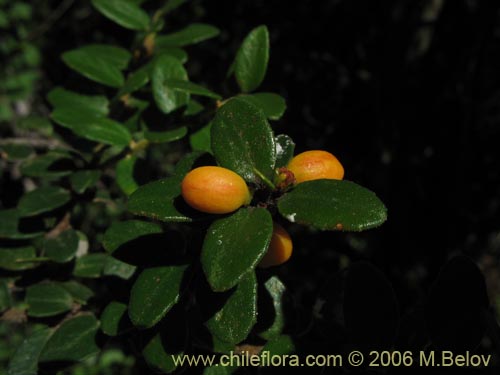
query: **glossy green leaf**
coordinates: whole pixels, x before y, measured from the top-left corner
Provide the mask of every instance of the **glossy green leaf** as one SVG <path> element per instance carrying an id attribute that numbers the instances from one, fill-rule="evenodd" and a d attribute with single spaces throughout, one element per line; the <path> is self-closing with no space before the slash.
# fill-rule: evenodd
<path id="1" fill-rule="evenodd" d="M 19 201 L 18 208 L 22 216 L 32 216 L 51 211 L 64 205 L 70 201 L 70 195 L 68 191 L 61 188 L 49 186 L 45 186 L 29 192 L 23 195 Z"/>
<path id="2" fill-rule="evenodd" d="M 72 173 L 69 178 L 71 186 L 73 190 L 78 194 L 82 194 L 88 189 L 94 186 L 101 176 L 101 172 L 98 170 L 82 170 Z"/>
<path id="3" fill-rule="evenodd" d="M 257 317 L 257 283 L 255 273 L 251 272 L 241 279 L 235 290 L 229 297 L 224 305 L 211 319 L 207 321 L 206 325 L 212 334 L 224 341 L 235 344 L 245 340 L 256 321 Z"/>
<path id="4" fill-rule="evenodd" d="M 135 164 L 137 160 L 137 156 L 133 155 L 128 155 L 119 161 L 116 166 L 116 182 L 120 188 L 127 196 L 133 193 L 138 187 L 138 185 L 134 177 L 134 172 Z"/>
<path id="5" fill-rule="evenodd" d="M 40 362 L 65 361 L 80 361 L 85 359 L 98 352 L 99 348 L 96 344 L 95 339 L 96 333 L 99 327 L 99 321 L 91 314 L 83 314 L 65 321 L 61 324 L 50 338 L 43 349 L 40 358 Z"/>
<path id="6" fill-rule="evenodd" d="M 202 266 L 208 281 L 214 291 L 225 291 L 235 286 L 245 275 L 253 270 L 268 249 L 273 229 L 271 214 L 265 208 L 243 208 L 232 215 L 215 221 L 208 230 L 204 242 L 201 257 Z"/>
<path id="7" fill-rule="evenodd" d="M 118 66 L 114 65 L 111 61 L 104 58 L 93 51 L 83 48 L 81 48 L 68 51 L 62 54 L 62 59 L 67 66 L 89 79 L 108 86 L 118 88 L 123 86 L 125 80 L 123 74 Z"/>
<path id="8" fill-rule="evenodd" d="M 200 85 L 194 83 L 189 81 L 177 79 L 168 79 L 163 82 L 168 88 L 172 90 L 191 94 L 196 95 L 203 96 L 218 100 L 222 98 L 220 95 L 213 92 Z"/>
<path id="9" fill-rule="evenodd" d="M 41 352 L 47 342 L 53 333 L 53 330 L 47 327 L 36 330 L 18 346 L 11 359 L 10 360 L 7 370 L 7 375 L 38 375 L 38 360 Z"/>
<path id="10" fill-rule="evenodd" d="M 386 220 L 387 214 L 385 206 L 374 193 L 350 181 L 319 179 L 321 180 L 307 181 L 299 184 L 290 192 L 282 196 L 278 201 L 278 208 L 281 214 L 290 221 L 315 227 L 322 230 L 332 230 L 361 231 L 379 226 Z"/>
<path id="11" fill-rule="evenodd" d="M 101 14 L 123 27 L 132 30 L 141 30 L 143 31 L 148 30 L 150 23 L 150 19 L 147 13 L 142 9 L 139 6 L 136 2 L 128 0 L 92 0 L 93 5 Z"/>
<path id="12" fill-rule="evenodd" d="M 184 80 L 188 81 L 188 75 L 181 62 L 177 59 L 168 55 L 162 54 L 156 58 L 153 68 L 152 77 L 152 87 L 154 99 L 159 109 L 167 114 L 187 104 L 189 100 L 189 94 L 171 89 L 166 82 L 170 79 Z"/>
<path id="13" fill-rule="evenodd" d="M 75 112 L 85 111 L 94 115 L 97 117 L 103 117 L 109 115 L 109 102 L 105 96 L 90 96 L 67 90 L 61 87 L 57 87 L 48 93 L 47 98 L 52 107 L 56 109 L 62 109 Z"/>
<path id="14" fill-rule="evenodd" d="M 156 44 L 161 47 L 169 46 L 170 47 L 181 47 L 198 43 L 216 36 L 220 33 L 219 29 L 213 26 L 208 24 L 198 23 L 194 23 L 189 25 L 183 29 L 173 33 L 165 35 L 158 36 L 156 39 Z"/>
<path id="15" fill-rule="evenodd" d="M 72 281 L 61 282 L 57 284 L 61 286 L 70 293 L 74 301 L 80 304 L 86 304 L 89 299 L 94 296 L 94 292 L 89 288 L 82 284 L 72 280 Z"/>
<path id="16" fill-rule="evenodd" d="M 63 263 L 68 262 L 73 259 L 78 249 L 79 243 L 79 237 L 76 231 L 72 229 L 61 232 L 57 237 L 51 238 L 46 238 L 43 244 L 44 254 L 53 261 L 59 263 Z"/>
<path id="17" fill-rule="evenodd" d="M 82 47 L 78 50 L 82 50 L 93 56 L 103 60 L 123 71 L 129 64 L 132 54 L 126 49 L 115 45 L 105 44 L 90 44 Z"/>
<path id="18" fill-rule="evenodd" d="M 112 301 L 107 305 L 102 314 L 100 318 L 101 322 L 101 329 L 106 335 L 111 336 L 115 336 L 119 334 L 121 330 L 120 326 L 124 319 L 127 319 L 127 305 L 123 303 L 115 301 Z"/>
<path id="19" fill-rule="evenodd" d="M 74 277 L 75 276 L 87 278 L 99 278 L 102 274 L 107 256 L 106 254 L 98 253 L 88 254 L 81 257 L 77 258 L 73 272 Z"/>
<path id="20" fill-rule="evenodd" d="M 30 246 L 24 246 L 22 247 L 0 248 L 0 269 L 4 269 L 14 271 L 29 269 L 36 267 L 39 263 L 27 261 L 36 258 L 36 252 L 34 247 Z"/>
<path id="21" fill-rule="evenodd" d="M 124 244 L 135 239 L 148 235 L 162 233 L 162 227 L 158 224 L 155 223 L 137 220 L 130 220 L 126 221 L 114 222 L 109 229 L 105 232 L 103 240 L 103 245 L 107 252 L 112 253 Z"/>
<path id="22" fill-rule="evenodd" d="M 21 173 L 25 176 L 30 177 L 59 178 L 68 175 L 72 173 L 72 168 L 71 155 L 65 152 L 55 151 L 50 151 L 42 155 L 29 158 L 22 162 L 20 169 Z"/>
<path id="23" fill-rule="evenodd" d="M 279 134 L 281 135 L 276 136 L 275 140 L 276 150 L 276 168 L 286 167 L 290 161 L 294 157 L 295 144 L 292 139 L 288 136 L 284 134 Z"/>
<path id="24" fill-rule="evenodd" d="M 172 353 L 169 346 L 165 342 L 169 336 L 169 332 L 167 332 L 163 336 L 160 332 L 154 336 L 145 347 L 142 353 L 144 358 L 150 367 L 159 370 L 163 373 L 170 373 L 174 371 L 177 367 L 174 361 L 174 356 L 181 356 L 183 352 L 175 349 L 175 353 Z M 170 340 L 174 340 L 174 338 Z"/>
<path id="25" fill-rule="evenodd" d="M 141 328 L 150 328 L 160 321 L 165 315 L 177 302 L 180 296 L 181 290 L 181 286 L 187 266 L 185 265 L 177 265 L 173 266 L 169 266 L 149 268 L 142 272 L 132 287 L 129 304 L 129 316 L 133 324 Z"/>
<path id="26" fill-rule="evenodd" d="M 212 124 L 211 122 L 196 131 L 191 134 L 189 138 L 190 142 L 190 145 L 193 150 L 204 151 L 212 154 L 211 145 L 211 128 Z"/>
<path id="27" fill-rule="evenodd" d="M 103 269 L 103 275 L 108 276 L 115 276 L 120 278 L 126 280 L 130 279 L 135 272 L 136 271 L 136 267 L 121 261 L 110 256 L 108 256 L 105 261 Z"/>
<path id="28" fill-rule="evenodd" d="M 175 200 L 181 195 L 181 180 L 176 177 L 171 177 L 149 183 L 138 188 L 130 197 L 128 203 L 128 210 L 134 214 L 151 218 L 157 220 L 168 222 L 191 222 L 193 219 L 180 211 L 179 210 Z"/>
<path id="29" fill-rule="evenodd" d="M 51 113 L 52 119 L 58 124 L 71 130 L 77 135 L 89 140 L 115 146 L 127 146 L 131 140 L 131 135 L 128 129 L 121 124 L 109 118 L 89 116 L 83 113 L 78 116 L 71 112 L 64 110 L 57 110 Z"/>
<path id="30" fill-rule="evenodd" d="M 25 300 L 28 305 L 28 315 L 32 317 L 47 317 L 57 315 L 65 312 L 71 310 L 73 302 L 73 298 L 69 292 L 61 286 L 55 283 L 40 283 L 27 287 Z"/>
<path id="31" fill-rule="evenodd" d="M 175 141 L 184 138 L 187 134 L 188 130 L 186 126 L 182 126 L 175 129 L 163 131 L 154 131 L 144 130 L 144 138 L 153 143 L 166 143 Z"/>
<path id="32" fill-rule="evenodd" d="M 254 182 L 258 180 L 255 169 L 270 179 L 274 175 L 275 155 L 275 146 L 273 133 L 262 111 L 242 98 L 232 98 L 218 110 L 212 123 L 211 136 L 211 144 L 214 155 L 219 165 L 232 170 L 239 174 L 247 181 Z"/>
<path id="33" fill-rule="evenodd" d="M 274 311 L 274 315 L 272 320 L 272 324 L 263 331 L 259 333 L 259 336 L 267 340 L 269 340 L 276 336 L 280 335 L 284 327 L 285 321 L 285 315 L 283 309 L 283 297 L 286 290 L 285 286 L 278 277 L 273 276 L 265 282 L 264 286 L 272 301 Z"/>
<path id="34" fill-rule="evenodd" d="M 254 90 L 260 85 L 264 78 L 266 73 L 269 56 L 269 34 L 266 26 L 262 25 L 252 30 L 246 37 L 237 53 L 235 61 L 234 70 L 237 82 L 243 92 L 250 92 Z"/>
<path id="35" fill-rule="evenodd" d="M 283 115 L 286 109 L 286 103 L 284 98 L 277 94 L 264 92 L 241 96 L 243 98 L 249 101 L 256 106 L 262 109 L 267 118 L 271 120 L 279 120 Z"/>

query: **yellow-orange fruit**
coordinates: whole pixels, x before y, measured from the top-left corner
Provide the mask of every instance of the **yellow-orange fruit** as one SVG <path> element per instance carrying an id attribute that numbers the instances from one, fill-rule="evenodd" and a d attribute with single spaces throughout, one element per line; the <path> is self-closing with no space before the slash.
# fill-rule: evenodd
<path id="1" fill-rule="evenodd" d="M 261 260 L 258 266 L 262 268 L 266 268 L 282 264 L 287 261 L 290 257 L 292 253 L 293 247 L 291 238 L 287 231 L 283 227 L 276 223 L 274 223 L 272 236 L 269 248 L 265 255 Z"/>
<path id="2" fill-rule="evenodd" d="M 295 177 L 296 183 L 300 183 L 306 181 L 320 179 L 336 179 L 340 180 L 343 179 L 344 173 L 344 168 L 337 158 L 332 154 L 328 152 L 320 150 L 310 150 L 296 155 L 288 164 L 287 168 L 293 172 Z"/>
<path id="3" fill-rule="evenodd" d="M 191 170 L 184 178 L 181 185 L 182 195 L 185 201 L 192 207 L 200 211 L 213 214 L 224 214 L 234 211 L 243 205 L 250 203 L 250 193 L 244 180 L 236 173 L 228 169 L 215 166 L 204 166 Z"/>

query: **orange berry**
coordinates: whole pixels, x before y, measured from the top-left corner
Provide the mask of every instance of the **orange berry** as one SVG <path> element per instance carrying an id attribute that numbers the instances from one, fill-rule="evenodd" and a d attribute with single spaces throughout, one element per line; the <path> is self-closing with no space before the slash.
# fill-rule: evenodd
<path id="1" fill-rule="evenodd" d="M 283 227 L 276 223 L 273 223 L 273 232 L 269 248 L 268 248 L 267 252 L 261 260 L 258 266 L 262 268 L 266 268 L 282 264 L 288 260 L 291 256 L 293 247 L 291 238 L 287 231 Z"/>
<path id="2" fill-rule="evenodd" d="M 328 152 L 320 150 L 310 150 L 296 155 L 288 164 L 287 168 L 293 172 L 297 184 L 306 181 L 320 179 L 343 179 L 344 173 L 344 168 L 337 158 L 332 154 Z"/>
<path id="3" fill-rule="evenodd" d="M 236 210 L 243 205 L 249 203 L 251 198 L 248 188 L 243 178 L 234 172 L 228 169 L 216 166 L 203 166 L 192 170 L 185 176 L 181 184 L 181 189 L 182 195 L 187 204 L 200 211 L 213 214 L 222 214 L 229 213 Z"/>

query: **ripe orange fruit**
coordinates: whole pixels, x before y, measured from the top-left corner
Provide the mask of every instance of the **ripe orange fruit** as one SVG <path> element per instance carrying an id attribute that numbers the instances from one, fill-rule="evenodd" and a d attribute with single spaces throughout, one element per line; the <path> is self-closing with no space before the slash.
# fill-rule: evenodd
<path id="1" fill-rule="evenodd" d="M 184 200 L 192 207 L 200 211 L 213 214 L 225 214 L 236 210 L 243 205 L 249 203 L 251 199 L 249 190 L 243 178 L 234 172 L 228 169 L 216 166 L 203 166 L 192 170 L 185 176 L 181 184 L 181 190 Z"/>
<path id="2" fill-rule="evenodd" d="M 291 238 L 287 231 L 280 225 L 276 223 L 273 223 L 273 232 L 269 248 L 267 252 L 261 260 L 258 266 L 262 268 L 266 268 L 282 264 L 287 261 L 290 257 L 292 253 L 293 247 Z"/>
<path id="3" fill-rule="evenodd" d="M 287 168 L 293 172 L 297 184 L 306 181 L 320 179 L 343 179 L 344 173 L 344 168 L 337 158 L 332 154 L 328 152 L 320 150 L 310 150 L 296 155 L 288 164 Z"/>

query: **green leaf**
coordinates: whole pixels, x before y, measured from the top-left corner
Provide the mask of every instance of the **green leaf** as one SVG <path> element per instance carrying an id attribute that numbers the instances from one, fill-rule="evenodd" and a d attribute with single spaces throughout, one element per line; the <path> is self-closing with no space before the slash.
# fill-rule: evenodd
<path id="1" fill-rule="evenodd" d="M 90 254 L 77 258 L 73 272 L 74 277 L 75 276 L 87 278 L 97 278 L 101 276 L 104 268 L 104 266 L 107 256 L 106 254 L 98 253 L 93 253 L 95 254 Z"/>
<path id="2" fill-rule="evenodd" d="M 57 315 L 65 312 L 71 310 L 73 302 L 72 296 L 62 287 L 54 283 L 38 283 L 27 288 L 25 301 L 28 305 L 28 315 L 32 317 L 47 317 Z"/>
<path id="3" fill-rule="evenodd" d="M 163 55 L 167 55 L 176 58 L 181 64 L 185 64 L 188 60 L 188 55 L 186 51 L 180 48 L 174 47 L 164 47 L 156 45 L 155 48 L 155 54 L 158 56 Z"/>
<path id="4" fill-rule="evenodd" d="M 268 249 L 273 229 L 271 214 L 265 208 L 243 208 L 232 215 L 215 221 L 208 230 L 204 242 L 201 257 L 202 266 L 210 285 L 214 291 L 225 291 L 235 286 L 245 275 L 253 270 Z"/>
<path id="5" fill-rule="evenodd" d="M 232 98 L 218 110 L 212 123 L 211 136 L 211 144 L 214 155 L 219 165 L 232 170 L 239 174 L 246 180 L 250 182 L 257 182 L 256 169 L 269 179 L 274 175 L 275 155 L 275 146 L 273 133 L 262 111 L 242 98 Z"/>
<path id="6" fill-rule="evenodd" d="M 100 318 L 101 322 L 101 329 L 106 335 L 111 336 L 116 336 L 120 333 L 121 329 L 120 325 L 127 317 L 127 305 L 116 301 L 112 301 L 107 305 L 102 314 Z"/>
<path id="7" fill-rule="evenodd" d="M 36 267 L 38 264 L 35 262 L 24 261 L 29 260 L 36 258 L 36 252 L 34 247 L 30 246 L 22 246 L 24 247 L 6 248 L 0 248 L 0 269 L 4 269 L 14 271 L 29 269 Z"/>
<path id="8" fill-rule="evenodd" d="M 134 178 L 134 170 L 135 164 L 137 160 L 137 156 L 129 155 L 119 161 L 116 166 L 116 181 L 121 190 L 128 196 L 132 194 L 132 193 L 139 187 Z"/>
<path id="9" fill-rule="evenodd" d="M 108 86 L 118 88 L 124 85 L 124 77 L 119 66 L 115 65 L 109 60 L 94 52 L 94 50 L 83 47 L 81 48 L 72 50 L 62 53 L 62 59 L 67 66 L 89 79 Z"/>
<path id="10" fill-rule="evenodd" d="M 322 230 L 332 230 L 361 231 L 379 226 L 386 220 L 387 216 L 386 208 L 374 193 L 350 181 L 319 179 L 321 180 L 307 181 L 299 184 L 290 192 L 282 196 L 278 201 L 278 208 L 281 214 L 290 221 L 312 226 Z"/>
<path id="11" fill-rule="evenodd" d="M 129 29 L 147 31 L 150 25 L 150 19 L 147 13 L 142 9 L 139 6 L 136 2 L 128 0 L 92 0 L 93 5 L 101 14 L 123 27 Z"/>
<path id="12" fill-rule="evenodd" d="M 280 335 L 284 327 L 285 323 L 285 315 L 283 309 L 283 297 L 286 290 L 285 286 L 277 276 L 273 276 L 265 282 L 264 286 L 267 292 L 271 298 L 274 310 L 274 313 L 271 325 L 267 327 L 264 331 L 259 333 L 259 336 L 267 340 L 269 340 L 276 336 Z"/>
<path id="13" fill-rule="evenodd" d="M 95 57 L 97 57 L 105 61 L 110 65 L 114 66 L 123 71 L 128 65 L 132 56 L 130 52 L 124 48 L 118 47 L 114 45 L 104 44 L 92 44 L 81 47 L 80 49 Z"/>
<path id="14" fill-rule="evenodd" d="M 242 95 L 241 97 L 249 101 L 257 107 L 263 110 L 266 117 L 271 120 L 279 120 L 283 115 L 286 109 L 286 103 L 283 97 L 273 93 L 265 93 L 258 93 L 247 95 Z"/>
<path id="15" fill-rule="evenodd" d="M 150 131 L 146 129 L 144 131 L 144 138 L 153 143 L 166 143 L 175 141 L 184 138 L 187 134 L 188 130 L 186 126 L 182 126 L 175 129 L 164 131 Z"/>
<path id="16" fill-rule="evenodd" d="M 184 116 L 193 116 L 198 114 L 205 109 L 204 108 L 200 103 L 193 99 L 191 99 L 188 104 L 184 112 Z"/>
<path id="17" fill-rule="evenodd" d="M 180 211 L 176 203 L 176 199 L 181 195 L 181 180 L 176 177 L 171 177 L 149 183 L 138 188 L 130 197 L 128 203 L 128 210 L 134 214 L 151 218 L 157 220 L 168 222 L 191 222 L 193 219 Z"/>
<path id="18" fill-rule="evenodd" d="M 0 281 L 0 313 L 1 313 L 10 307 L 11 307 L 13 302 L 9 286 L 10 281 L 12 280 L 5 278 L 1 278 Z"/>
<path id="19" fill-rule="evenodd" d="M 18 209 L 8 209 L 6 210 L 0 210 L 0 238 L 19 239 L 27 239 L 39 236 L 44 234 L 43 232 L 25 233 L 20 232 L 18 228 L 21 216 Z"/>
<path id="20" fill-rule="evenodd" d="M 78 249 L 79 241 L 79 236 L 75 230 L 71 229 L 64 231 L 56 237 L 52 238 L 45 238 L 43 246 L 45 255 L 53 261 L 59 263 L 64 263 L 68 262 L 73 259 Z"/>
<path id="21" fill-rule="evenodd" d="M 4 144 L 0 146 L 0 151 L 2 151 L 2 156 L 10 160 L 23 160 L 29 157 L 35 153 L 34 148 L 28 145 L 21 145 L 13 143 L 8 144 Z"/>
<path id="22" fill-rule="evenodd" d="M 70 293 L 74 301 L 80 304 L 86 304 L 89 299 L 94 296 L 94 292 L 90 289 L 84 285 L 75 281 L 69 281 L 65 282 L 61 282 L 57 284 L 61 286 Z"/>
<path id="23" fill-rule="evenodd" d="M 196 95 L 203 96 L 218 100 L 222 98 L 220 95 L 213 92 L 200 85 L 194 83 L 189 81 L 177 79 L 168 79 L 164 81 L 165 86 L 172 90 L 191 94 Z"/>
<path id="24" fill-rule="evenodd" d="M 176 9 L 187 1 L 188 0 L 168 0 L 162 8 L 161 11 L 162 9 L 163 14 L 166 14 Z"/>
<path id="25" fill-rule="evenodd" d="M 245 339 L 256 322 L 257 316 L 257 283 L 255 273 L 251 272 L 240 281 L 235 290 L 227 300 L 225 304 L 211 319 L 207 321 L 206 325 L 212 334 L 222 340 L 233 344 L 237 344 Z"/>
<path id="26" fill-rule="evenodd" d="M 62 206 L 69 202 L 71 197 L 68 191 L 57 187 L 45 186 L 29 192 L 23 195 L 19 201 L 18 206 L 21 216 L 33 216 L 53 210 Z"/>
<path id="27" fill-rule="evenodd" d="M 64 110 L 57 110 L 51 113 L 52 119 L 58 124 L 71 130 L 77 135 L 89 140 L 115 146 L 127 146 L 131 140 L 131 135 L 128 129 L 121 124 L 113 120 L 107 118 L 90 116 L 82 113 L 79 117 L 75 117 L 74 114 Z"/>
<path id="28" fill-rule="evenodd" d="M 95 341 L 95 336 L 99 326 L 98 320 L 91 314 L 85 314 L 65 321 L 60 325 L 45 345 L 40 356 L 40 362 L 65 361 L 81 361 L 98 352 L 99 349 Z"/>
<path id="29" fill-rule="evenodd" d="M 167 114 L 187 104 L 189 100 L 189 94 L 171 89 L 166 83 L 169 79 L 188 80 L 188 75 L 181 62 L 175 58 L 164 54 L 157 57 L 154 63 L 152 75 L 152 87 L 154 99 L 159 109 Z"/>
<path id="30" fill-rule="evenodd" d="M 244 40 L 236 55 L 234 69 L 237 82 L 243 92 L 250 92 L 254 90 L 260 85 L 264 78 L 266 73 L 269 56 L 269 34 L 266 25 L 261 25 L 250 32 Z"/>
<path id="31" fill-rule="evenodd" d="M 46 326 L 35 331 L 18 346 L 8 365 L 7 375 L 38 375 L 38 360 L 41 352 L 54 331 Z"/>
<path id="32" fill-rule="evenodd" d="M 137 220 L 127 220 L 129 221 L 114 222 L 109 229 L 105 232 L 103 240 L 103 245 L 107 252 L 112 253 L 124 244 L 135 239 L 148 235 L 162 233 L 162 229 L 159 224 Z"/>
<path id="33" fill-rule="evenodd" d="M 30 115 L 30 116 L 19 119 L 16 125 L 17 128 L 28 131 L 35 131 L 47 137 L 53 135 L 53 127 L 50 121 L 44 116 Z"/>
<path id="34" fill-rule="evenodd" d="M 99 117 L 106 117 L 109 113 L 109 102 L 105 96 L 90 96 L 67 90 L 60 87 L 56 87 L 48 93 L 47 98 L 52 107 L 56 109 L 61 109 L 75 113 L 82 112 L 87 112 Z"/>
<path id="35" fill-rule="evenodd" d="M 23 175 L 29 177 L 59 178 L 71 174 L 72 163 L 70 154 L 58 151 L 50 151 L 45 154 L 27 159 L 21 164 L 20 170 Z"/>
<path id="36" fill-rule="evenodd" d="M 136 271 L 136 267 L 128 264 L 112 257 L 108 256 L 105 261 L 103 271 L 103 275 L 110 276 L 116 276 L 125 280 L 129 280 Z"/>
<path id="37" fill-rule="evenodd" d="M 77 194 L 82 194 L 88 189 L 94 186 L 101 176 L 101 172 L 98 170 L 83 170 L 72 173 L 69 177 L 72 188 Z"/>
<path id="38" fill-rule="evenodd" d="M 211 130 L 212 124 L 211 122 L 196 131 L 191 134 L 189 138 L 190 142 L 190 145 L 193 150 L 206 151 L 204 152 L 212 153 L 211 146 Z"/>
<path id="39" fill-rule="evenodd" d="M 156 334 L 149 342 L 145 347 L 142 353 L 144 358 L 150 367 L 160 370 L 163 373 L 170 373 L 174 371 L 177 367 L 175 362 L 173 358 L 182 356 L 183 352 L 178 350 L 174 354 L 170 348 L 171 345 L 167 345 L 164 341 L 169 337 L 169 331 L 164 336 L 160 333 Z M 172 337 L 170 341 L 173 341 Z"/>
<path id="40" fill-rule="evenodd" d="M 129 316 L 133 324 L 141 328 L 150 328 L 159 322 L 165 315 L 178 301 L 181 291 L 181 285 L 187 266 L 185 265 L 174 266 L 169 266 L 150 268 L 144 270 L 140 275 L 132 287 L 129 304 Z"/>
<path id="41" fill-rule="evenodd" d="M 295 144 L 292 139 L 288 136 L 284 134 L 279 134 L 281 135 L 276 136 L 275 140 L 276 150 L 276 168 L 286 167 L 290 161 L 294 157 Z"/>
<path id="42" fill-rule="evenodd" d="M 145 86 L 145 85 L 149 83 L 152 69 L 152 63 L 147 63 L 135 71 L 129 74 L 126 80 L 124 85 L 121 89 L 118 96 L 120 96 L 134 92 Z"/>
<path id="43" fill-rule="evenodd" d="M 160 47 L 181 47 L 198 43 L 216 36 L 220 33 L 219 29 L 209 24 L 197 23 L 193 23 L 183 29 L 173 33 L 156 37 L 156 45 Z"/>
<path id="44" fill-rule="evenodd" d="M 269 352 L 270 357 L 274 355 L 279 356 L 285 355 L 291 353 L 295 351 L 295 346 L 290 336 L 286 335 L 281 335 L 267 342 L 265 346 L 262 349 L 261 353 Z"/>

